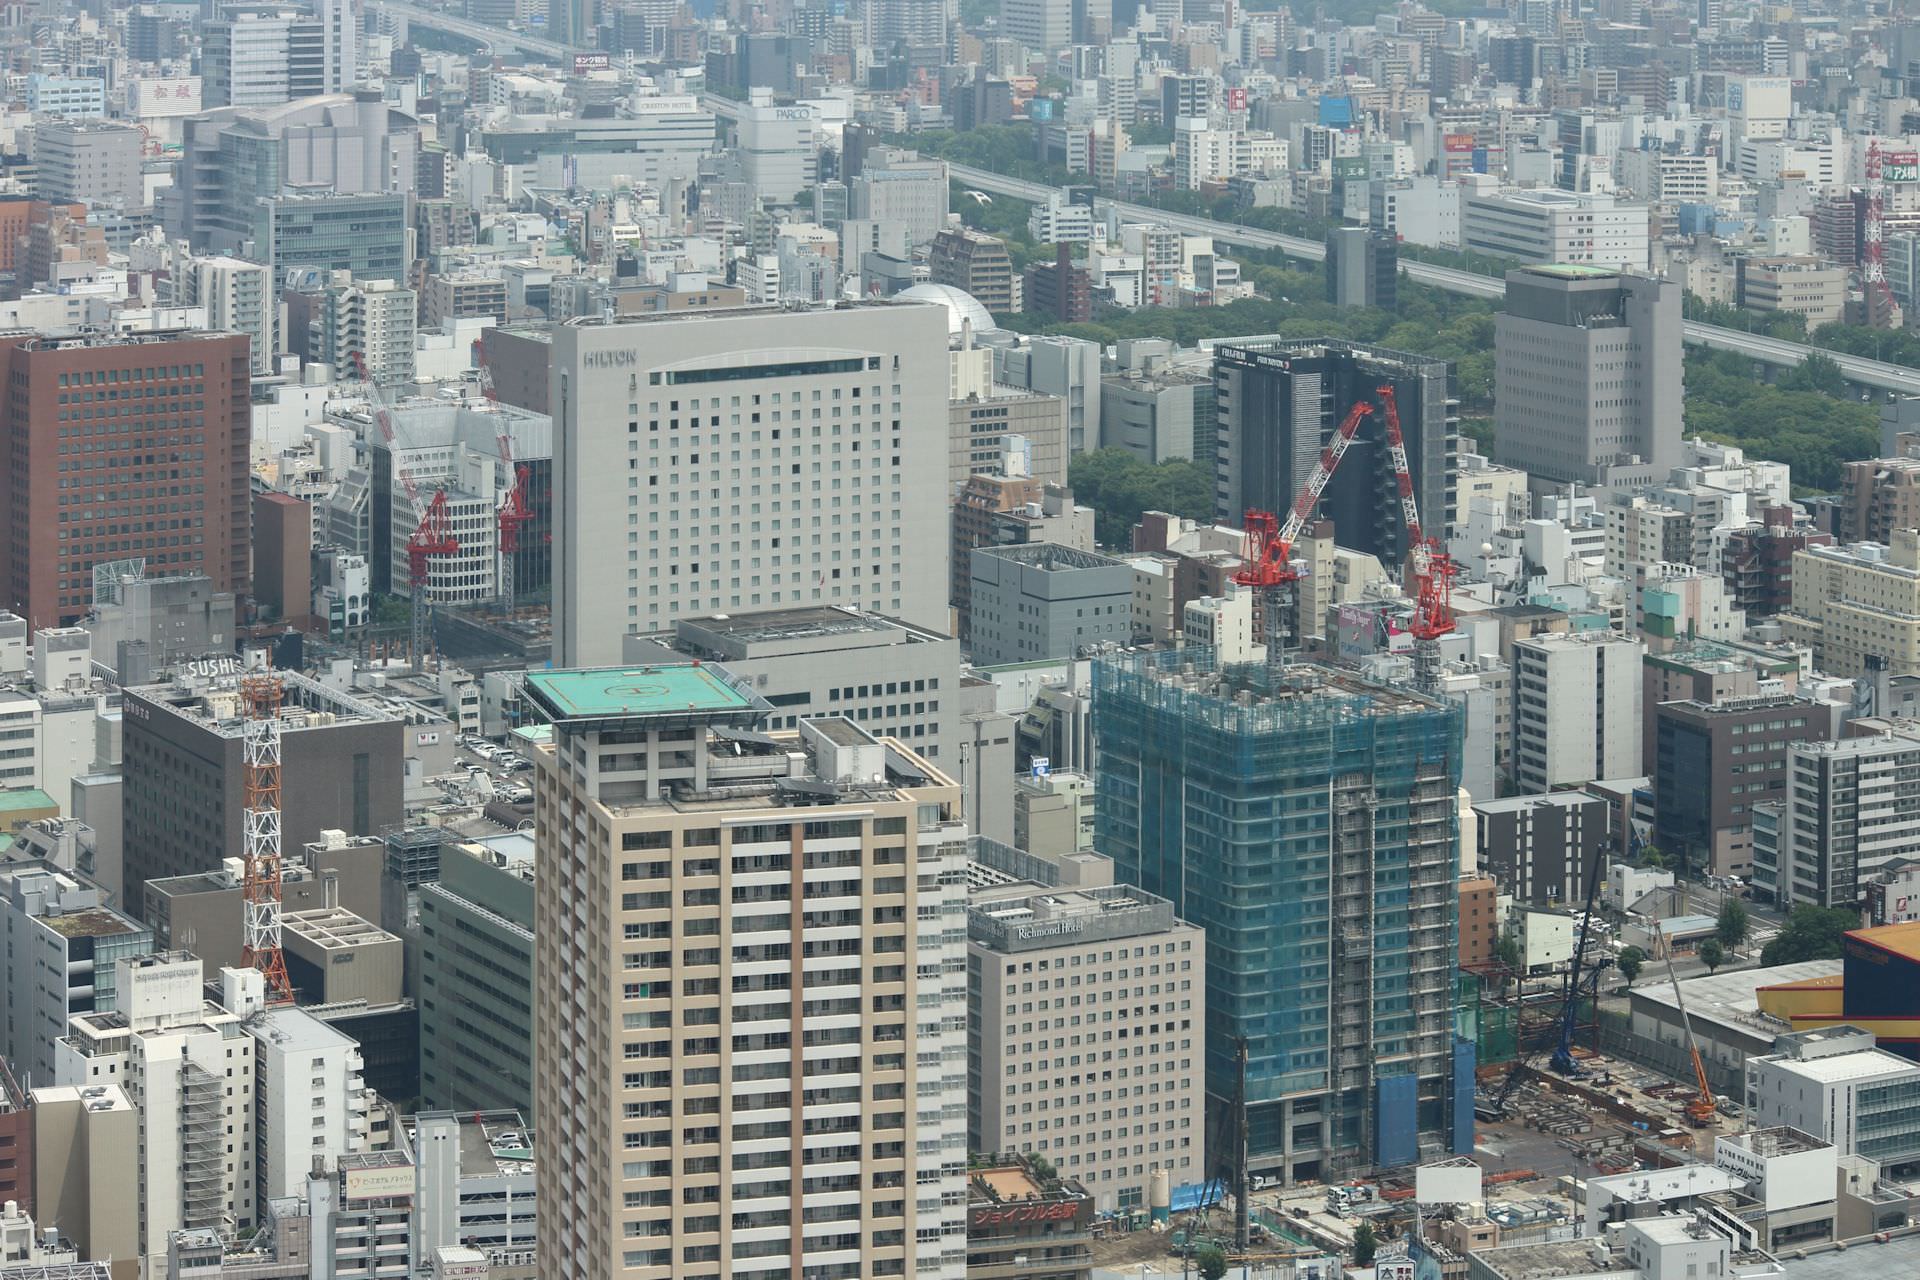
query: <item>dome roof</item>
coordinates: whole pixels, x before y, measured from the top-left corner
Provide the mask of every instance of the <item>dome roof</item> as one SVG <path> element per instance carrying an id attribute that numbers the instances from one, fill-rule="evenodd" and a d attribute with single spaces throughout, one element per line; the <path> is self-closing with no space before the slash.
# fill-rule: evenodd
<path id="1" fill-rule="evenodd" d="M 971 322 L 975 335 L 997 330 L 998 326 L 985 306 L 969 293 L 954 286 L 942 284 L 921 283 L 894 295 L 894 300 L 940 302 L 948 308 L 949 336 L 961 334 L 963 322 Z"/>

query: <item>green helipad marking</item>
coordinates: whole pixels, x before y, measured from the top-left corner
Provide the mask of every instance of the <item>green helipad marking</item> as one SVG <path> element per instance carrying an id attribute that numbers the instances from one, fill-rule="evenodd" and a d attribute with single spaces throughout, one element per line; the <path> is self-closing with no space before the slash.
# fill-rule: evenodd
<path id="1" fill-rule="evenodd" d="M 562 717 L 588 717 L 663 714 L 688 711 L 727 711 L 748 709 L 749 700 L 705 666 L 687 663 L 616 669 L 567 670 L 530 674 L 526 680 Z"/>

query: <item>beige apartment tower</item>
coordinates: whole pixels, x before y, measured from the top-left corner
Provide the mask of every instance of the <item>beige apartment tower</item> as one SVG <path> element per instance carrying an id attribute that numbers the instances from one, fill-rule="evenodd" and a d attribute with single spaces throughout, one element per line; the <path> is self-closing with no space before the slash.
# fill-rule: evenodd
<path id="1" fill-rule="evenodd" d="M 802 719 L 796 733 L 760 734 L 769 706 L 718 665 L 690 663 L 529 674 L 527 699 L 554 731 L 536 766 L 535 1031 L 539 1246 L 543 1271 L 577 1280 L 765 1280 L 964 1276 L 966 1258 L 965 828 L 958 820 L 961 789 L 917 755 L 842 718 Z"/>

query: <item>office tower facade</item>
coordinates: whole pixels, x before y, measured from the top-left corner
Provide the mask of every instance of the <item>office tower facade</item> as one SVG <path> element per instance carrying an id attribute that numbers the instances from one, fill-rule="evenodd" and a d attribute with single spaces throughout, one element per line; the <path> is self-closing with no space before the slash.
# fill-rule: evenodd
<path id="1" fill-rule="evenodd" d="M 146 880 L 214 870 L 242 849 L 243 781 L 241 712 L 237 674 L 134 687 L 124 690 L 124 901 L 144 904 Z M 285 775 L 300 784 L 282 789 L 282 838 L 286 849 L 318 841 L 323 831 L 342 830 L 355 835 L 370 835 L 401 821 L 404 752 L 402 720 L 297 673 L 280 672 L 284 693 L 281 742 Z"/>
<path id="2" fill-rule="evenodd" d="M 1448 364 L 1426 357 L 1328 340 L 1217 346 L 1214 373 L 1218 425 L 1215 449 L 1216 515 L 1237 527 L 1247 509 L 1288 512 L 1322 451 L 1353 404 L 1364 401 L 1375 404 L 1322 498 L 1319 513 L 1334 522 L 1339 545 L 1376 556 L 1386 565 L 1397 565 L 1405 555 L 1406 537 L 1377 388 L 1393 385 L 1414 492 L 1425 527 L 1437 531 L 1453 524 L 1454 420 L 1448 397 Z"/>
<path id="3" fill-rule="evenodd" d="M 1681 286 L 1676 282 L 1592 267 L 1548 265 L 1508 271 L 1506 302 L 1495 318 L 1496 462 L 1526 471 L 1536 482 L 1621 487 L 1660 482 L 1681 462 L 1683 383 Z"/>
<path id="4" fill-rule="evenodd" d="M 242 1027 L 243 1017 L 204 998 L 201 963 L 189 953 L 170 953 L 120 961 L 121 1012 L 75 1015 L 57 1050 L 56 1083 L 83 1088 L 119 1085 L 136 1111 L 140 1142 L 123 1155 L 139 1170 L 139 1197 L 131 1209 L 139 1221 L 140 1250 L 145 1274 L 164 1273 L 169 1232 L 254 1223 L 257 1202 L 253 1163 L 256 1130 L 254 1052 Z M 259 976 L 254 971 L 225 970 L 228 991 Z"/>
<path id="5" fill-rule="evenodd" d="M 1050 54 L 1070 44 L 1073 38 L 1074 0 L 1000 0 L 1000 29 L 1027 50 L 1040 54 Z"/>
<path id="6" fill-rule="evenodd" d="M 1767 694 L 1708 702 L 1686 699 L 1663 702 L 1651 709 L 1654 726 L 1654 842 L 1678 868 L 1701 867 L 1709 874 L 1751 876 L 1753 860 L 1753 807 L 1759 803 L 1787 798 L 1786 762 L 1792 743 L 1834 738 L 1843 706 L 1802 695 Z"/>
<path id="7" fill-rule="evenodd" d="M 4 992 L 6 1003 L 0 1054 L 16 1073 L 37 1084 L 54 1081 L 54 1047 L 74 1014 L 113 1011 L 118 1007 L 117 961 L 149 954 L 154 948 L 152 932 L 106 904 L 107 895 L 94 883 L 41 858 L 0 864 L 0 934 L 9 955 Z"/>
<path id="8" fill-rule="evenodd" d="M 57 203 L 81 203 L 90 207 L 141 208 L 147 205 L 142 166 L 143 133 L 133 125 L 91 120 L 62 120 L 46 122 L 35 129 L 33 155 L 38 196 Z"/>
<path id="9" fill-rule="evenodd" d="M 223 6 L 219 18 L 206 24 L 203 60 L 203 103 L 207 108 L 271 106 L 342 90 L 336 53 L 329 82 L 329 36 L 321 20 L 305 7 L 263 4 Z"/>
<path id="10" fill-rule="evenodd" d="M 532 1111 L 534 860 L 532 837 L 518 832 L 478 843 L 441 846 L 438 880 L 419 885 L 420 948 L 418 965 L 422 990 L 431 994 L 420 1002 L 421 1094 L 424 1106 L 468 1113 L 509 1108 Z"/>
<path id="11" fill-rule="evenodd" d="M 967 228 L 949 228 L 939 232 L 933 242 L 929 257 L 931 283 L 953 286 L 973 296 L 991 313 L 1005 313 L 1014 310 L 1015 289 L 1012 262 L 1004 242 L 996 237 Z"/>
<path id="12" fill-rule="evenodd" d="M 946 624 L 944 583 L 923 566 L 946 532 L 947 308 L 928 304 L 873 304 L 810 312 L 752 308 L 697 316 L 681 313 L 561 325 L 554 335 L 554 655 L 559 666 L 618 662 L 625 633 L 662 631 L 681 615 L 775 606 L 844 604 L 936 629 Z"/>
<path id="13" fill-rule="evenodd" d="M 975 1153 L 1034 1153 L 1046 1158 L 1060 1174 L 1082 1182 L 1104 1212 L 1146 1206 L 1153 1172 L 1164 1171 L 1174 1185 L 1206 1180 L 1204 1065 L 1206 951 L 1203 931 L 1175 917 L 1171 902 L 1127 884 L 1067 889 L 1017 883 L 974 890 L 968 915 L 969 1027 L 969 1149 Z M 1071 1038 L 1084 1052 L 1064 1057 L 1056 1047 L 1051 1018 L 1033 1019 L 1031 1006 L 1047 1008 L 1060 992 L 1098 1012 Z"/>
<path id="14" fill-rule="evenodd" d="M 1047 543 L 1015 546 L 980 546 L 970 552 L 970 628 L 972 657 L 980 666 L 1073 658 L 1096 646 L 1124 646 L 1132 643 L 1133 570 L 1126 562 L 1098 553 Z"/>
<path id="15" fill-rule="evenodd" d="M 1874 736 L 1789 744 L 1787 749 L 1785 797 L 1755 810 L 1752 845 L 1754 894 L 1783 908 L 1804 904 L 1828 907 L 1850 907 L 1867 897 L 1867 882 L 1888 863 L 1909 855 L 1920 828 L 1920 735 L 1904 730 Z"/>
<path id="16" fill-rule="evenodd" d="M 0 473 L 0 521 L 10 550 L 0 568 L 0 604 L 39 626 L 70 624 L 93 606 L 93 568 L 118 560 L 144 559 L 150 571 L 206 574 L 218 591 L 245 592 L 249 565 L 249 461 L 251 380 L 247 339 L 237 335 L 177 332 L 12 339 L 0 351 L 11 390 L 0 416 L 8 464 Z"/>
<path id="17" fill-rule="evenodd" d="M 1392 310 L 1397 307 L 1397 275 L 1398 241 L 1392 233 L 1376 231 L 1366 227 L 1340 227 L 1328 232 L 1324 265 L 1327 301 L 1340 306 L 1371 306 Z"/>
<path id="18" fill-rule="evenodd" d="M 1116 878 L 1169 899 L 1177 915 L 1207 933 L 1206 1088 L 1213 1146 L 1207 1168 L 1219 1167 L 1233 1124 L 1243 1045 L 1249 1167 L 1291 1182 L 1334 1176 L 1344 1169 L 1410 1162 L 1424 1145 L 1472 1151 L 1473 1046 L 1453 1036 L 1452 991 L 1457 968 L 1456 895 L 1461 713 L 1447 703 L 1324 668 L 1294 665 L 1279 688 L 1268 689 L 1264 669 L 1217 666 L 1205 651 L 1188 650 L 1095 661 L 1096 846 L 1114 858 Z"/>
<path id="19" fill-rule="evenodd" d="M 365 224 L 352 232 L 366 239 L 375 233 L 371 219 L 386 216 L 381 206 L 323 203 L 350 197 L 411 195 L 417 179 L 421 141 L 417 121 L 386 104 L 375 90 L 303 98 L 278 107 L 209 112 L 181 120 L 182 155 L 166 222 L 171 235 L 188 240 L 196 252 L 240 254 L 262 262 L 273 241 L 262 229 L 263 201 L 293 200 L 298 206 L 355 217 Z M 357 275 L 400 278 L 411 258 L 402 256 L 392 271 L 358 267 Z M 404 198 L 396 205 L 402 227 L 411 226 Z M 288 265 L 313 265 L 310 256 L 293 255 Z M 328 227 L 317 225 L 300 234 L 317 237 Z M 322 194 L 287 196 L 288 190 Z M 283 219 L 293 227 L 291 206 Z"/>
<path id="20" fill-rule="evenodd" d="M 844 717 L 802 721 L 797 736 L 754 735 L 770 708 L 716 664 L 530 673 L 526 696 L 554 733 L 535 765 L 540 871 L 536 886 L 535 1064 L 541 1270 L 583 1279 L 814 1276 L 829 1280 L 913 1274 L 959 1280 L 966 1268 L 965 841 L 957 786 L 902 746 L 881 742 Z"/>
<path id="21" fill-rule="evenodd" d="M 1585 887 L 1595 867 L 1615 845 L 1609 801 L 1578 790 L 1479 801 L 1473 804 L 1477 868 L 1500 882 L 1501 891 L 1523 905 L 1546 906 L 1585 902 Z"/>
<path id="22" fill-rule="evenodd" d="M 190 259 L 178 276 L 176 301 L 184 305 L 206 307 L 210 329 L 244 335 L 249 343 L 251 371 L 257 377 L 272 372 L 278 344 L 274 321 L 277 304 L 267 265 L 234 257 L 216 256 Z"/>
<path id="23" fill-rule="evenodd" d="M 1606 631 L 1602 633 L 1542 635 L 1514 642 L 1513 753 L 1514 784 L 1521 795 L 1539 795 L 1562 785 L 1636 776 L 1640 770 L 1643 726 L 1642 709 L 1644 644 Z"/>
<path id="24" fill-rule="evenodd" d="M 774 708 L 768 728 L 796 729 L 800 718 L 844 715 L 878 736 L 898 738 L 941 768 L 958 759 L 961 662 L 959 642 L 950 636 L 844 607 L 805 607 L 680 619 L 671 633 L 627 639 L 624 660 L 630 663 L 693 659 L 719 662 L 738 677 L 749 681 Z"/>

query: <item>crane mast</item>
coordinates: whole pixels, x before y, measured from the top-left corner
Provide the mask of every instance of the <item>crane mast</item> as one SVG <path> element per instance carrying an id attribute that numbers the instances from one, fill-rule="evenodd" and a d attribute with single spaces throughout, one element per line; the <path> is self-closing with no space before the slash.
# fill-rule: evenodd
<path id="1" fill-rule="evenodd" d="M 261 971 L 268 1003 L 291 1003 L 293 996 L 282 948 L 282 834 L 280 800 L 282 755 L 279 711 L 285 689 L 279 675 L 267 668 L 242 676 L 241 691 L 246 713 L 243 728 L 244 811 L 243 816 L 243 965 Z"/>
<path id="2" fill-rule="evenodd" d="M 1459 568 L 1438 540 L 1426 537 L 1421 523 L 1398 412 L 1396 392 L 1391 383 L 1377 387 L 1407 539 L 1405 570 L 1406 591 L 1416 603 L 1410 628 L 1415 640 L 1416 684 L 1430 693 L 1439 689 L 1441 661 L 1439 638 L 1455 630 L 1455 617 L 1451 604 L 1452 582 Z"/>

